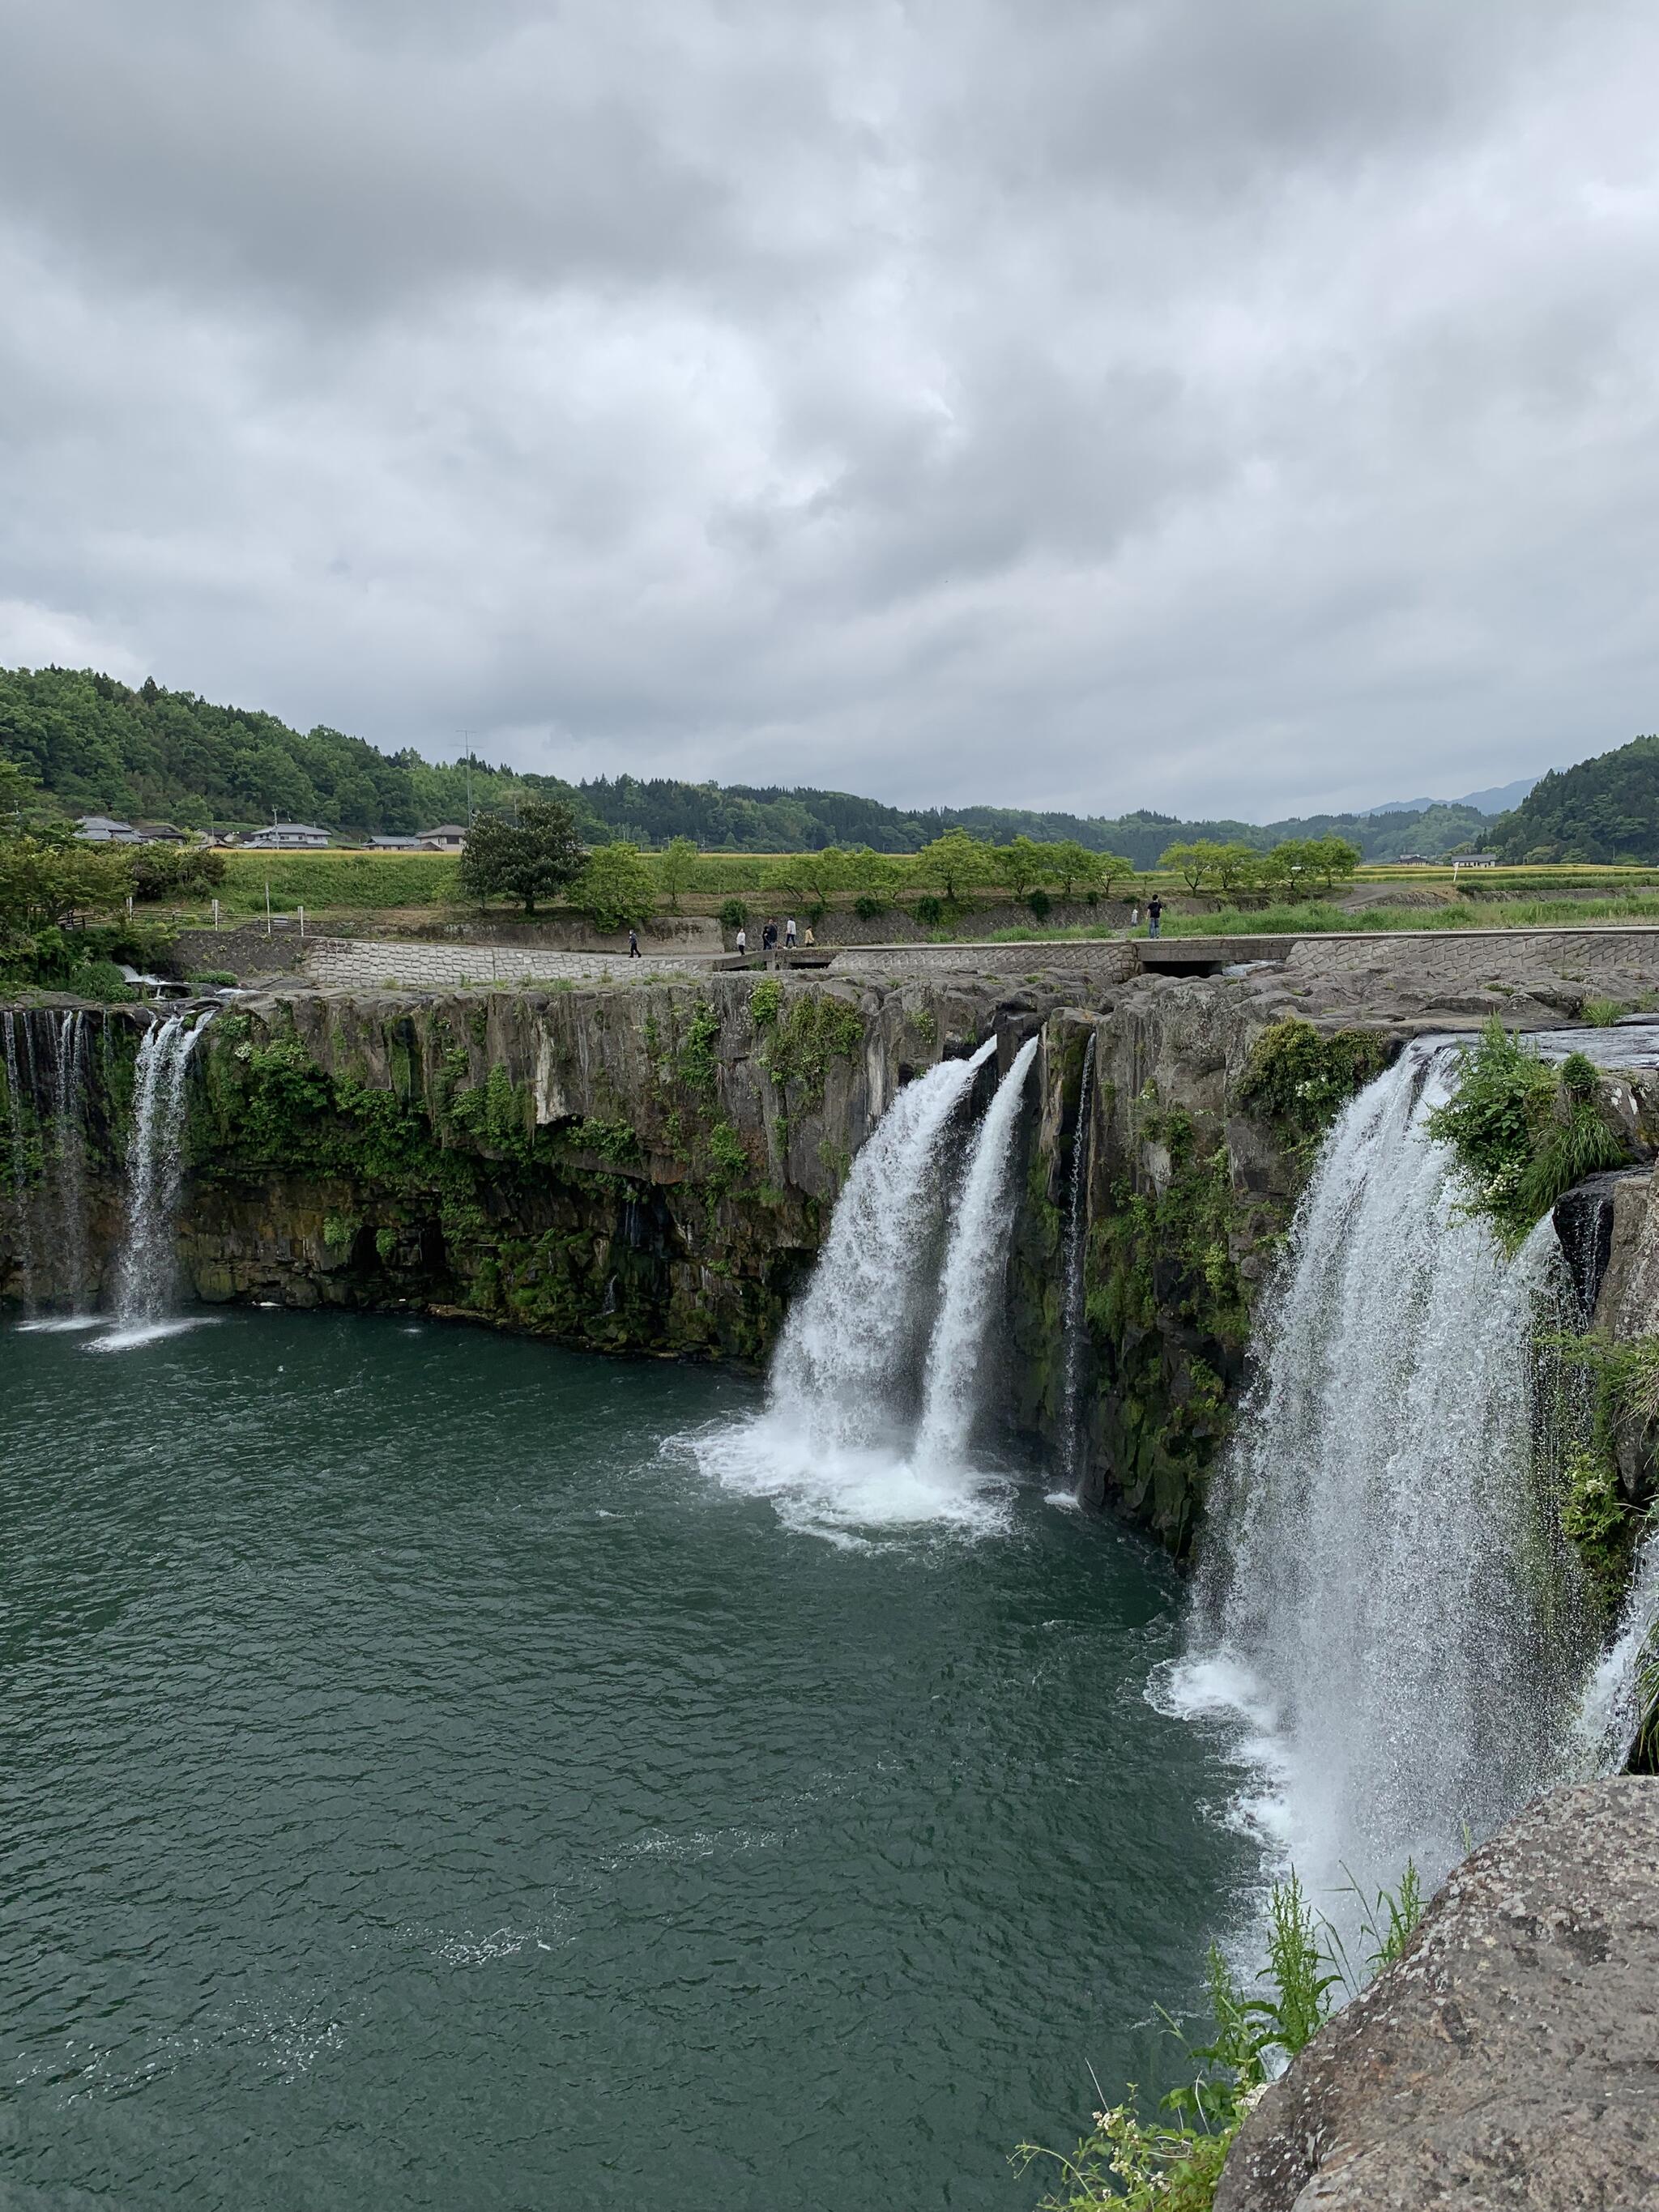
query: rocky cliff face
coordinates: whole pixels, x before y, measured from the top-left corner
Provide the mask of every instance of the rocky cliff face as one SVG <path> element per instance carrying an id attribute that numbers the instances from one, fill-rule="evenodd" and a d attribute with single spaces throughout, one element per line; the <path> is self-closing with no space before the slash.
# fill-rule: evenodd
<path id="1" fill-rule="evenodd" d="M 1632 2207 L 1659 2203 L 1659 1931 L 1654 1914 L 1653 1866 L 1659 1853 L 1659 1783 L 1627 1778 L 1557 1792 L 1535 1802 L 1454 1873 L 1402 1957 L 1316 2037 L 1249 2118 L 1231 2153 L 1215 2199 L 1216 2212 L 1413 2212 L 1419 2207 Z"/>
<path id="2" fill-rule="evenodd" d="M 200 1297 L 348 1306 L 419 1305 L 610 1350 L 763 1360 L 814 1256 L 853 1157 L 908 1077 L 997 1031 L 1005 1070 L 1019 1040 L 1040 1024 L 1042 1040 L 1024 1126 L 1024 1188 L 1009 1273 L 1003 1395 L 1011 1431 L 1079 1472 L 1085 1496 L 1137 1517 L 1178 1553 L 1189 1545 L 1245 1374 L 1249 1318 L 1328 1121 L 1415 1030 L 1470 1023 L 1433 975 L 1310 974 L 1292 964 L 1229 975 L 1087 981 L 1078 973 L 801 978 L 741 975 L 620 987 L 440 992 L 276 990 L 219 1013 L 194 1060 L 180 1258 Z M 53 1293 L 52 1012 L 21 1015 L 18 1146 L 5 1146 L 11 1094 L 0 1117 L 0 1295 L 19 1296 L 26 1225 L 40 1293 Z M 148 1009 L 100 1015 L 90 1110 L 93 1255 L 106 1273 L 115 1241 L 133 1059 Z M 1082 1328 L 1074 1428 L 1066 1399 L 1073 1170 L 1080 1168 Z M 1644 1183 L 1622 1195 L 1608 1285 L 1626 1283 L 1638 1231 L 1656 1249 Z M 1504 1012 L 1528 1027 L 1560 1019 L 1548 997 L 1505 985 Z M 1625 1297 L 1631 1312 L 1652 1307 L 1644 1274 Z M 1084 1061 L 1093 1042 L 1088 1116 L 1079 1121 Z"/>
<path id="3" fill-rule="evenodd" d="M 1030 1028 L 1055 995 L 1000 980 L 817 986 L 740 975 L 681 985 L 434 994 L 273 994 L 218 1013 L 194 1058 L 179 1257 L 197 1294 L 209 1300 L 270 1299 L 294 1305 L 423 1305 L 614 1350 L 763 1358 L 819 1240 L 853 1157 L 902 1081 L 943 1054 L 965 1052 L 993 1030 Z M 0 1293 L 21 1297 L 26 1249 L 39 1296 L 58 1294 L 48 1235 L 57 1177 L 51 1072 L 56 1013 L 27 1015 L 17 1092 L 20 1142 L 0 1155 Z M 103 1023 L 89 1168 L 95 1261 L 106 1280 L 115 1238 L 133 1060 L 148 1010 L 123 1010 Z"/>

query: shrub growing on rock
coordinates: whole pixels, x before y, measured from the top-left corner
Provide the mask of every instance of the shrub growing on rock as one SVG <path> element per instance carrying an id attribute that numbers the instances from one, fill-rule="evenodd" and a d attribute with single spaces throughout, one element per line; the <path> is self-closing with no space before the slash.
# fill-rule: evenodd
<path id="1" fill-rule="evenodd" d="M 1506 1248 L 1513 1250 L 1562 1194 L 1587 1175 L 1623 1164 L 1628 1158 L 1627 1140 L 1608 1121 L 1601 1104 L 1599 1073 L 1583 1054 L 1573 1053 L 1555 1071 L 1494 1017 L 1465 1058 L 1456 1095 L 1429 1114 L 1429 1133 L 1453 1148 L 1462 1170 L 1468 1209 L 1486 1219 Z"/>

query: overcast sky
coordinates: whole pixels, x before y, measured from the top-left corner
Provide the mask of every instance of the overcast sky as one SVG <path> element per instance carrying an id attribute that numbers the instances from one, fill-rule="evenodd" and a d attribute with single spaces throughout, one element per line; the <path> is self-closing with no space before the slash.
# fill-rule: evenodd
<path id="1" fill-rule="evenodd" d="M 0 21 L 0 662 L 90 664 L 447 757 L 470 727 L 482 752 L 530 767 L 833 785 L 892 799 L 1273 815 L 1488 785 L 1592 754 L 1659 725 L 1659 11 L 1647 0 L 7 0 Z"/>

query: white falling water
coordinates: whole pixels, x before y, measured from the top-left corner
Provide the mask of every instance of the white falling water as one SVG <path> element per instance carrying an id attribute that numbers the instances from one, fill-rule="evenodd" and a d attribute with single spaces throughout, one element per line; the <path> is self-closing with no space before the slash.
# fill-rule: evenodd
<path id="1" fill-rule="evenodd" d="M 942 1280 L 942 1301 L 929 1353 L 918 1455 L 934 1464 L 960 1465 L 965 1462 L 980 1403 L 987 1333 L 995 1298 L 1001 1284 L 1016 1197 L 1011 1174 L 1015 1127 L 1038 1040 L 1034 1036 L 1021 1047 L 988 1110 L 974 1148 L 954 1221 Z"/>
<path id="2" fill-rule="evenodd" d="M 926 1313 L 940 1159 L 953 1117 L 996 1042 L 994 1038 L 968 1060 L 943 1061 L 901 1090 L 852 1166 L 808 1291 L 791 1313 L 781 1339 L 772 1376 L 774 1408 L 810 1434 L 816 1444 L 834 1450 L 890 1442 L 909 1412 L 903 1395 Z"/>
<path id="3" fill-rule="evenodd" d="M 1586 1765 L 1581 1708 L 1595 1668 L 1596 1639 L 1580 1568 L 1559 1530 L 1556 1498 L 1534 1446 L 1534 1340 L 1538 1329 L 1570 1326 L 1565 1264 L 1547 1218 L 1511 1261 L 1460 1206 L 1453 1155 L 1427 1137 L 1424 1117 L 1455 1078 L 1456 1048 L 1421 1042 L 1350 1105 L 1332 1134 L 1297 1213 L 1283 1273 L 1257 1327 L 1255 1381 L 1211 1505 L 1211 1533 L 1200 1564 L 1188 1654 L 1155 1692 L 1176 1711 L 1231 1715 L 1237 1754 L 1256 1778 L 1240 1810 L 1302 1874 L 1338 1924 L 1353 1933 L 1355 1906 L 1336 1896 L 1350 1878 L 1367 1893 L 1396 1883 L 1409 1856 L 1429 1887 L 1537 1790 Z"/>
<path id="4" fill-rule="evenodd" d="M 182 1150 L 189 1060 L 213 1017 L 204 1012 L 190 1026 L 182 1014 L 150 1025 L 141 1042 L 136 1066 L 132 1129 L 129 1142 L 124 1243 L 118 1267 L 114 1330 L 95 1340 L 92 1349 L 125 1349 L 190 1324 L 170 1316 L 177 1289 L 174 1225 L 182 1170 Z"/>
<path id="5" fill-rule="evenodd" d="M 945 1062 L 901 1091 L 853 1165 L 810 1288 L 793 1313 L 780 1341 L 765 1413 L 690 1440 L 703 1469 L 729 1488 L 769 1498 L 787 1523 L 842 1545 L 866 1543 L 874 1531 L 928 1525 L 978 1534 L 1005 1525 L 1010 1486 L 1005 1474 L 970 1465 L 966 1449 L 977 1379 L 960 1371 L 970 1349 L 977 1370 L 1012 1224 L 1012 1203 L 1004 1203 L 1013 1127 L 1036 1041 L 1024 1047 L 977 1135 L 941 1275 L 937 1254 L 956 1121 L 978 1070 L 994 1049 L 994 1040 L 966 1061 Z M 915 1436 L 919 1395 L 935 1418 L 925 1449 Z M 947 1414 L 962 1448 L 948 1449 L 941 1425 Z M 937 1304 L 940 1314 L 928 1349 L 925 1322 Z M 953 1378 L 948 1391 L 939 1381 L 941 1348 Z M 957 1287 L 966 1274 L 971 1296 Z"/>
<path id="6" fill-rule="evenodd" d="M 53 1083 L 57 1153 L 56 1190 L 58 1249 L 70 1317 L 83 1317 L 90 1301 L 91 1270 L 88 1253 L 85 1111 L 88 1018 L 83 1010 L 64 1012 L 58 1025 Z"/>
<path id="7" fill-rule="evenodd" d="M 0 1012 L 0 1043 L 3 1047 L 8 1100 L 11 1184 L 15 1214 L 21 1295 L 25 1313 L 33 1312 L 35 1302 L 35 1272 L 30 1203 L 26 1194 L 30 1177 L 29 1150 L 22 1111 L 22 1077 L 17 1043 L 17 1021 L 12 1011 Z"/>
<path id="8" fill-rule="evenodd" d="M 1082 1474 L 1079 1409 L 1085 1341 L 1085 1249 L 1088 1170 L 1092 1132 L 1091 1118 L 1092 1080 L 1097 1038 L 1092 1030 L 1087 1038 L 1080 1076 L 1078 1109 L 1073 1142 L 1065 1261 L 1064 1311 L 1064 1366 L 1061 1425 L 1063 1462 L 1073 1492 L 1076 1493 Z"/>

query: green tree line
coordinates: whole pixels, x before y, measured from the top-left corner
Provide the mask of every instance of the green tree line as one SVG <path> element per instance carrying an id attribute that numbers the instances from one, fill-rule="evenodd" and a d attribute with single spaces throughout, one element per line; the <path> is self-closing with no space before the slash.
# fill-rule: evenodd
<path id="1" fill-rule="evenodd" d="M 1493 842 L 1502 859 L 1510 863 L 1659 863 L 1659 735 L 1650 734 L 1571 768 L 1546 775 L 1518 807 L 1500 819 Z"/>
<path id="2" fill-rule="evenodd" d="M 265 712 L 221 705 L 149 682 L 133 689 L 101 672 L 52 668 L 0 670 L 0 750 L 64 814 L 99 811 L 200 829 L 252 828 L 278 815 L 355 836 L 407 834 L 467 817 L 469 784 L 473 811 L 511 819 L 530 801 L 567 804 L 585 845 L 622 842 L 659 851 L 680 837 L 707 851 L 763 854 L 863 849 L 894 856 L 916 855 L 953 832 L 1005 849 L 1022 837 L 1040 846 L 1072 845 L 1148 870 L 1171 843 L 1238 844 L 1265 854 L 1288 839 L 1342 836 L 1371 860 L 1416 850 L 1434 857 L 1485 837 L 1491 824 L 1470 808 L 1449 806 L 1371 817 L 1327 815 L 1261 825 L 1224 820 L 1188 821 L 1143 810 L 1115 817 L 993 807 L 900 809 L 848 793 L 617 775 L 575 782 L 478 762 L 432 763 L 410 747 L 389 752 L 325 725 L 301 733 Z"/>

